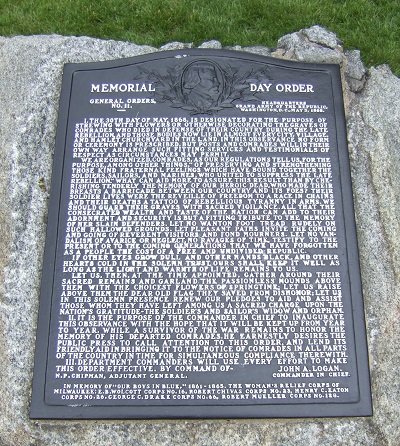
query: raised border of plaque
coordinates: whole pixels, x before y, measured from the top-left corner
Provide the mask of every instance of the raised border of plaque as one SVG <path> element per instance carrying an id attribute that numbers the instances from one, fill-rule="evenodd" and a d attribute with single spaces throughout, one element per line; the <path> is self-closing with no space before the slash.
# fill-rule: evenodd
<path id="1" fill-rule="evenodd" d="M 40 301 L 31 409 L 31 419 L 248 418 L 368 416 L 372 414 L 366 334 L 340 72 L 337 65 L 294 62 L 234 51 L 197 49 L 161 52 L 115 61 L 65 65 L 58 123 Z M 152 285 L 152 292 L 135 292 L 146 283 Z"/>

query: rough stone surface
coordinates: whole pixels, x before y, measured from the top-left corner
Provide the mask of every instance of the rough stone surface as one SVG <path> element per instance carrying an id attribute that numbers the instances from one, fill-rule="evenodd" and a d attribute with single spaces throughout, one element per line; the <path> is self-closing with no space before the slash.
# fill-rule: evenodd
<path id="1" fill-rule="evenodd" d="M 242 50 L 250 53 L 263 55 L 264 56 L 270 56 L 272 52 L 273 51 L 269 48 L 261 46 L 253 46 L 249 47 L 243 47 L 243 49 Z"/>
<path id="2" fill-rule="evenodd" d="M 400 270 L 399 266 L 400 246 L 400 80 L 385 66 L 365 70 L 361 62 L 359 52 L 344 52 L 335 34 L 319 27 L 313 27 L 281 38 L 273 56 L 305 61 L 339 63 L 342 67 L 348 126 L 348 135 L 368 334 L 374 409 L 374 416 L 369 418 L 267 420 L 129 421 L 106 422 L 100 421 L 29 421 L 29 409 L 40 280 L 46 225 L 46 219 L 62 68 L 63 63 L 115 59 L 157 51 L 153 48 L 126 43 L 73 37 L 43 36 L 0 38 L 0 272 L 1 276 L 0 349 L 0 444 L 6 446 L 40 446 L 90 445 L 107 446 L 114 444 L 146 446 L 153 445 L 296 445 L 318 446 L 323 445 L 398 445 L 400 430 L 400 388 L 398 374 L 400 367 Z M 188 48 L 187 44 L 173 43 L 161 49 Z M 46 191 L 38 182 L 45 183 Z"/>
<path id="3" fill-rule="evenodd" d="M 334 33 L 330 32 L 319 26 L 312 26 L 314 27 L 284 36 L 278 40 L 278 45 L 276 53 L 276 57 L 282 57 L 307 62 L 343 64 L 343 51 L 339 41 Z"/>
<path id="4" fill-rule="evenodd" d="M 222 44 L 217 40 L 212 40 L 204 42 L 198 47 L 200 48 L 217 49 L 222 49 Z"/>
<path id="5" fill-rule="evenodd" d="M 189 49 L 194 47 L 192 43 L 171 42 L 170 42 L 160 47 L 160 50 L 163 51 L 174 50 Z"/>
<path id="6" fill-rule="evenodd" d="M 366 69 L 361 60 L 359 50 L 352 50 L 348 51 L 345 51 L 346 68 L 344 71 L 344 75 L 349 86 L 352 91 L 356 92 L 360 91 L 363 87 L 365 82 Z"/>

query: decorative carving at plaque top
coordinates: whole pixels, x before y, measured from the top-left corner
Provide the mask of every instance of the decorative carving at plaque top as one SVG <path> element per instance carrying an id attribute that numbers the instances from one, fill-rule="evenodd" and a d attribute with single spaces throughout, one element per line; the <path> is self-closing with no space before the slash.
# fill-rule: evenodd
<path id="1" fill-rule="evenodd" d="M 227 64 L 220 64 L 208 59 L 198 59 L 183 65 L 178 65 L 166 68 L 165 75 L 155 70 L 147 70 L 140 67 L 140 75 L 134 79 L 139 79 L 145 76 L 155 84 L 157 88 L 154 94 L 158 102 L 170 101 L 173 108 L 180 108 L 188 111 L 192 114 L 214 114 L 224 109 L 235 107 L 234 102 L 238 100 L 245 101 L 254 101 L 258 99 L 255 93 L 250 91 L 249 84 L 271 80 L 268 68 L 252 68 L 244 72 Z"/>

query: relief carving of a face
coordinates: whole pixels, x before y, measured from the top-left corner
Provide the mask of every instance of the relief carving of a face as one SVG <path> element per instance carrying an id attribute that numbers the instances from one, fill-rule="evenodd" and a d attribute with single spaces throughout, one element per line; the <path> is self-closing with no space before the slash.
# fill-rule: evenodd
<path id="1" fill-rule="evenodd" d="M 217 104 L 224 88 L 224 79 L 221 69 L 215 64 L 208 61 L 197 61 L 190 64 L 183 71 L 181 82 L 182 90 L 186 103 L 194 106 L 200 111 L 206 111 Z"/>

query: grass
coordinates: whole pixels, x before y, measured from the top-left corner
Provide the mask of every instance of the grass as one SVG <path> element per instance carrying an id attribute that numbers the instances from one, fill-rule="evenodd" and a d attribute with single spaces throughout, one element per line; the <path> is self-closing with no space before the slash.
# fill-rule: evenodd
<path id="1" fill-rule="evenodd" d="M 175 0 L 0 0 L 0 36 L 41 34 L 84 35 L 105 39 L 122 40 L 158 46 L 174 40 L 199 44 L 206 40 L 217 39 L 225 46 L 238 44 L 243 46 L 254 45 L 276 46 L 278 38 L 288 33 L 317 24 L 334 31 L 343 42 L 345 49 L 360 49 L 364 63 L 368 66 L 388 63 L 396 74 L 400 75 L 400 4 L 397 0 Z"/>

